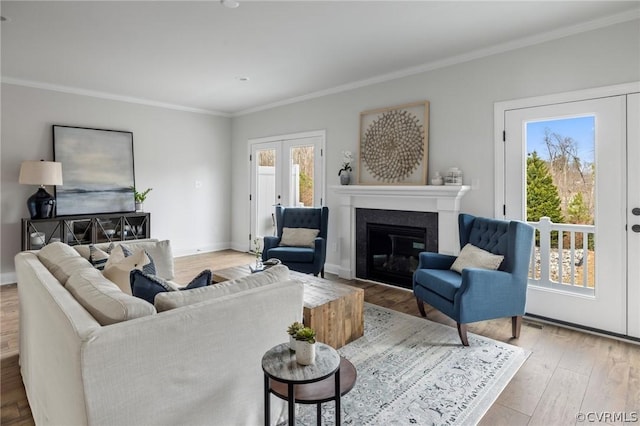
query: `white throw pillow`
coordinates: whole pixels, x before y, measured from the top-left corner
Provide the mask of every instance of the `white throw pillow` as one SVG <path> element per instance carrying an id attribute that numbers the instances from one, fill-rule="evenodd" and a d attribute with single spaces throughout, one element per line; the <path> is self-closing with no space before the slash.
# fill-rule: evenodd
<path id="1" fill-rule="evenodd" d="M 497 270 L 505 257 L 501 255 L 496 255 L 472 245 L 473 244 L 466 244 L 453 264 L 450 269 L 460 273 L 466 268 L 479 268 L 493 270 Z"/>
<path id="2" fill-rule="evenodd" d="M 114 255 L 112 254 L 104 269 L 103 274 L 106 278 L 113 282 L 125 293 L 132 296 L 130 281 L 130 272 L 135 269 L 142 270 L 143 266 L 149 263 L 149 259 L 144 250 L 140 250 L 128 257 L 125 257 L 118 261 L 113 261 Z"/>
<path id="3" fill-rule="evenodd" d="M 172 280 L 174 277 L 174 262 L 170 240 L 156 241 L 139 241 L 131 240 L 121 243 L 134 252 L 140 249 L 142 249 L 146 251 L 150 258 L 152 258 L 156 269 L 156 275 L 166 280 Z"/>
<path id="4" fill-rule="evenodd" d="M 307 247 L 314 248 L 315 246 L 315 239 L 319 233 L 319 229 L 299 228 L 290 228 L 284 227 L 279 246 Z"/>

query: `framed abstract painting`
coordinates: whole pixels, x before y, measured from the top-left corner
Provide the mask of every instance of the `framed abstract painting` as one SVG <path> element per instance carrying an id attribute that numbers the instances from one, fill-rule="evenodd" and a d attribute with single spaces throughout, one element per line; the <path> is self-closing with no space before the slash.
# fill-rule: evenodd
<path id="1" fill-rule="evenodd" d="M 56 187 L 56 208 L 58 216 L 136 211 L 132 187 L 135 186 L 133 148 L 133 132 L 53 125 L 54 160 L 62 163 L 63 185 Z"/>

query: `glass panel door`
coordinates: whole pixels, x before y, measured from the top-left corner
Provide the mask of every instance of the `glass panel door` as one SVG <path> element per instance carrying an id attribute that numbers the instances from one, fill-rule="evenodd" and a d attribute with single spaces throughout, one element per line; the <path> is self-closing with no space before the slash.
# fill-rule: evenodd
<path id="1" fill-rule="evenodd" d="M 627 332 L 627 310 L 625 209 L 627 190 L 625 185 L 626 165 L 625 96 L 604 98 L 505 111 L 505 217 L 529 221 L 537 228 L 527 300 L 527 313 L 566 322 L 622 334 Z"/>
<path id="2" fill-rule="evenodd" d="M 252 241 L 256 238 L 260 239 L 267 235 L 275 235 L 276 231 L 275 220 L 275 206 L 281 204 L 285 206 L 310 207 L 322 205 L 323 193 L 322 155 L 324 140 L 323 136 L 288 137 L 273 141 L 257 142 L 250 144 L 251 180 L 250 197 L 251 221 L 250 238 L 252 251 Z"/>

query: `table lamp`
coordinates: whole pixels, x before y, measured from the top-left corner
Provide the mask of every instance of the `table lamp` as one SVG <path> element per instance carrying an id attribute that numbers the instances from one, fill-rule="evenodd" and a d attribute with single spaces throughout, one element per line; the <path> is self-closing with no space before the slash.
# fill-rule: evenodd
<path id="1" fill-rule="evenodd" d="M 45 185 L 63 185 L 61 163 L 41 160 L 42 161 L 24 161 L 21 165 L 19 179 L 20 184 L 40 185 L 39 190 L 27 200 L 27 206 L 32 219 L 41 219 L 51 217 L 54 209 L 55 202 L 55 198 L 45 190 Z"/>

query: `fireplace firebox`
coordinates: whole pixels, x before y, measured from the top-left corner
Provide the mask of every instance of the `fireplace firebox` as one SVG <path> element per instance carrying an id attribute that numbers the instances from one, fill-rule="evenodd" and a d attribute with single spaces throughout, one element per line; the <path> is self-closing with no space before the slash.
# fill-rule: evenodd
<path id="1" fill-rule="evenodd" d="M 437 234 L 437 213 L 429 212 L 400 211 L 369 209 L 356 209 L 356 277 L 394 285 L 410 289 L 412 285 L 412 276 L 418 264 L 419 253 L 423 251 L 438 251 Z"/>

